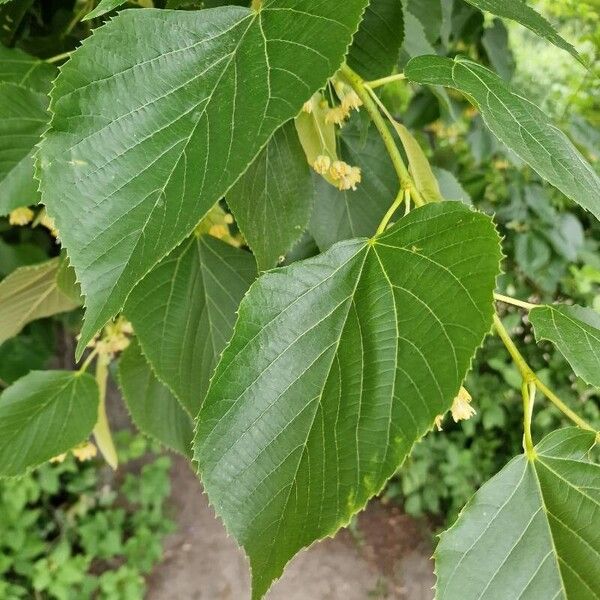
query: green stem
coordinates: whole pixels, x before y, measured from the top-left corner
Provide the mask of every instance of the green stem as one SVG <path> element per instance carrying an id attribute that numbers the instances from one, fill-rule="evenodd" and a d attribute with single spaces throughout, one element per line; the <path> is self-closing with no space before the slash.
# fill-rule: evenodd
<path id="1" fill-rule="evenodd" d="M 108 375 L 108 367 L 110 360 L 106 355 L 100 353 L 96 365 L 96 379 L 99 390 L 99 396 L 98 419 L 93 431 L 94 437 L 101 453 L 107 462 L 115 471 L 118 465 L 118 458 L 112 437 L 106 411 L 106 391 Z"/>
<path id="2" fill-rule="evenodd" d="M 524 381 L 528 383 L 533 381 L 538 378 L 529 366 L 510 337 L 497 314 L 494 314 L 494 326 L 499 336 L 503 342 L 521 375 Z"/>
<path id="3" fill-rule="evenodd" d="M 387 125 L 376 104 L 373 100 L 363 79 L 346 65 L 342 65 L 340 72 L 354 90 L 361 100 L 365 108 L 378 131 L 384 143 L 398 177 L 402 189 L 410 189 L 414 187 L 407 168 L 404 163 L 402 157 L 391 133 Z"/>
<path id="4" fill-rule="evenodd" d="M 74 51 L 68 51 L 49 58 L 44 61 L 51 64 L 52 64 L 69 58 L 73 52 Z"/>
<path id="5" fill-rule="evenodd" d="M 531 430 L 532 419 L 536 388 L 534 384 L 523 381 L 521 391 L 522 391 L 524 414 L 524 432 L 523 445 L 526 455 L 531 458 L 535 457 L 535 453 Z"/>
<path id="6" fill-rule="evenodd" d="M 531 310 L 539 305 L 526 302 L 507 296 L 498 293 L 494 293 L 495 300 L 518 307 L 523 308 L 527 310 Z"/>
<path id="7" fill-rule="evenodd" d="M 594 428 L 571 409 L 551 390 L 542 382 L 527 363 L 508 334 L 501 321 L 498 315 L 494 315 L 494 324 L 496 331 L 503 342 L 520 373 L 525 384 L 536 388 L 553 404 L 564 414 L 573 421 L 576 425 L 585 430 L 596 432 Z M 600 443 L 600 433 L 597 432 L 598 443 Z"/>
<path id="8" fill-rule="evenodd" d="M 571 409 L 551 390 L 537 377 L 534 383 L 537 389 L 562 412 L 581 428 L 585 430 L 596 432 L 594 428 Z M 600 444 L 600 432 L 597 437 Z"/>
<path id="9" fill-rule="evenodd" d="M 82 373 L 86 371 L 93 360 L 98 354 L 98 348 L 94 348 L 87 357 L 83 363 L 79 370 L 79 373 Z"/>
<path id="10" fill-rule="evenodd" d="M 387 84 L 392 82 L 407 79 L 403 72 L 398 74 L 396 74 L 371 81 L 365 82 L 365 86 L 366 86 L 372 89 L 383 86 Z"/>
<path id="11" fill-rule="evenodd" d="M 377 236 L 384 232 L 394 214 L 401 205 L 404 200 L 409 207 L 410 199 L 410 190 L 407 189 L 403 191 L 401 188 L 394 202 L 390 207 L 386 213 L 378 227 L 375 235 Z"/>

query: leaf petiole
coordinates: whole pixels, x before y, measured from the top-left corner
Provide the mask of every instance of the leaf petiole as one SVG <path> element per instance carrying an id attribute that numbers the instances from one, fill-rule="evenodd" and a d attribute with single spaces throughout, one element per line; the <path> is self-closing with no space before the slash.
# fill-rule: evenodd
<path id="1" fill-rule="evenodd" d="M 406 202 L 407 212 L 409 211 L 411 197 L 409 189 L 403 190 L 401 189 L 398 194 L 394 202 L 387 211 L 378 227 L 375 236 L 379 235 L 384 232 L 397 209 L 398 209 L 404 200 Z"/>
<path id="2" fill-rule="evenodd" d="M 392 75 L 371 81 L 365 82 L 365 86 L 371 89 L 374 89 L 396 81 L 405 80 L 406 76 L 402 73 Z"/>
<path id="3" fill-rule="evenodd" d="M 538 305 L 519 300 L 514 298 L 497 293 L 494 293 L 494 299 L 500 302 L 529 310 L 535 309 Z"/>
<path id="4" fill-rule="evenodd" d="M 592 431 L 597 433 L 597 438 L 600 444 L 600 432 L 596 432 L 594 428 L 571 409 L 551 390 L 543 383 L 527 363 L 510 337 L 497 314 L 494 314 L 494 326 L 496 331 L 503 342 L 521 375 L 523 379 L 524 384 L 532 385 L 543 394 L 554 405 L 577 425 L 584 430 Z"/>

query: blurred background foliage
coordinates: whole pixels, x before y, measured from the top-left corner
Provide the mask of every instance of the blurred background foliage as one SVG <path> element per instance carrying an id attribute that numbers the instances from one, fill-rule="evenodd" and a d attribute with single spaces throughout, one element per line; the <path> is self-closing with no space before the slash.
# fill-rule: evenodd
<path id="1" fill-rule="evenodd" d="M 160 557 L 160 538 L 171 528 L 162 511 L 168 491 L 168 461 L 156 459 L 122 481 L 106 484 L 99 460 L 80 464 L 69 456 L 64 463 L 46 466 L 23 479 L 0 482 L 0 598 L 15 599 L 35 597 L 66 599 L 98 593 L 102 598 L 143 598 L 143 576 Z M 504 240 L 505 264 L 498 290 L 523 299 L 542 302 L 565 299 L 600 310 L 600 224 L 546 183 L 503 146 L 485 129 L 477 113 L 457 94 L 396 83 L 386 87 L 383 98 L 396 117 L 414 132 L 426 151 L 444 191 L 494 216 Z M 435 52 L 447 55 L 466 54 L 490 66 L 554 118 L 598 170 L 600 166 L 600 5 L 599 0 L 539 0 L 533 3 L 583 55 L 589 68 L 517 25 L 491 18 L 461 0 L 445 0 L 438 5 L 431 0 L 405 0 L 405 38 L 398 69 L 413 55 Z M 433 432 L 421 441 L 383 494 L 383 501 L 402 503 L 406 511 L 415 516 L 431 516 L 440 526 L 452 521 L 471 494 L 521 449 L 522 415 L 519 376 L 498 339 L 490 337 L 478 355 L 466 384 L 478 413 L 471 420 L 455 424 L 446 416 L 442 432 Z M 100 22 L 80 20 L 96 3 L 90 0 L 21 0 L 0 6 L 0 41 L 45 59 L 71 50 Z M 56 365 L 71 367 L 73 344 L 82 313 L 78 311 L 36 321 L 0 346 L 0 386 L 6 386 L 31 370 Z M 563 357 L 548 344 L 536 345 L 524 313 L 504 306 L 503 320 L 532 366 L 577 411 L 600 428 L 599 396 L 575 377 Z M 61 252 L 49 229 L 39 225 L 16 226 L 0 217 L 0 280 L 20 266 L 38 263 Z M 560 413 L 541 401 L 535 413 L 534 434 L 537 439 L 563 422 Z M 315 242 L 308 234 L 286 260 L 293 261 L 315 252 Z M 206 2 L 169 0 L 168 5 L 200 9 Z M 353 118 L 354 137 L 361 134 L 361 118 Z M 126 457 L 135 458 L 131 448 L 140 441 L 124 444 Z"/>

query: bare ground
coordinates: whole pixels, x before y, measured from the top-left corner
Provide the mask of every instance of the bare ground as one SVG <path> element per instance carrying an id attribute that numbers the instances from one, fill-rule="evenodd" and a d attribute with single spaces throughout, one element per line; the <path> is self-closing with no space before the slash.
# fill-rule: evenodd
<path id="1" fill-rule="evenodd" d="M 301 553 L 290 564 L 283 578 L 273 586 L 266 600 L 432 600 L 434 578 L 432 573 L 430 533 L 395 507 L 384 506 L 378 502 L 372 502 L 367 510 L 361 514 L 353 531 L 344 530 L 333 539 L 328 539 Z M 185 460 L 178 457 L 174 459 L 172 475 L 173 490 L 170 502 L 173 516 L 179 525 L 177 531 L 166 539 L 165 560 L 155 569 L 148 581 L 148 600 L 247 600 L 249 596 L 249 577 L 246 559 L 233 540 L 227 536 L 222 524 L 215 517 L 196 477 Z"/>

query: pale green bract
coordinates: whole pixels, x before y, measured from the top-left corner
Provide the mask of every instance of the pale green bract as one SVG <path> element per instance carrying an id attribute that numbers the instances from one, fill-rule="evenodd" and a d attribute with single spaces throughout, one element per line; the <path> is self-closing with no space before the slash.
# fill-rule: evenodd
<path id="1" fill-rule="evenodd" d="M 161 383 L 156 377 L 146 359 L 143 355 L 137 339 L 133 339 L 122 355 L 119 362 L 119 384 L 134 423 L 143 433 L 157 440 L 168 447 L 190 458 L 193 434 L 193 426 L 191 418 L 168 387 Z"/>
<path id="2" fill-rule="evenodd" d="M 216 363 L 232 332 L 239 303 L 257 274 L 255 260 L 251 254 L 209 236 L 193 236 L 164 259 L 132 291 L 125 308 L 125 315 L 131 320 L 143 351 L 159 379 L 172 390 L 192 417 L 196 416 L 206 393 Z"/>
<path id="3" fill-rule="evenodd" d="M 600 586 L 600 465 L 590 462 L 588 454 L 595 442 L 595 433 L 574 428 L 567 428 L 548 435 L 536 448 L 536 458 L 517 457 L 478 491 L 463 510 L 456 524 L 442 535 L 436 553 L 436 600 L 595 600 Z"/>
<path id="4" fill-rule="evenodd" d="M 297 241 L 305 230 L 312 212 L 314 191 L 311 173 L 293 121 L 289 121 L 274 134 L 265 148 L 227 195 L 227 202 L 233 213 L 240 230 L 256 258 L 260 271 L 275 267 Z"/>
<path id="5" fill-rule="evenodd" d="M 254 600 L 262 597 L 290 559 L 302 548 L 338 530 L 380 490 L 411 450 L 413 444 L 431 428 L 437 415 L 448 410 L 463 380 L 475 351 L 490 329 L 493 315 L 492 294 L 499 268 L 499 238 L 490 219 L 455 202 L 428 205 L 415 210 L 378 238 L 343 241 L 319 256 L 261 276 L 241 303 L 233 337 L 223 354 L 198 417 L 194 453 L 205 490 L 229 531 L 247 551 L 252 569 Z"/>
<path id="6" fill-rule="evenodd" d="M 569 362 L 575 373 L 590 385 L 600 388 L 600 314 L 591 309 L 578 306 L 558 305 L 550 305 L 533 308 L 528 315 L 533 326 L 537 340 L 548 340 L 555 344 L 559 350 Z"/>
<path id="7" fill-rule="evenodd" d="M 576 49 L 562 37 L 558 33 L 552 25 L 540 14 L 527 4 L 526 0 L 466 0 L 467 2 L 483 11 L 488 11 L 498 16 L 513 20 L 528 28 L 541 37 L 549 41 L 558 47 L 568 52 L 578 60 L 583 62 Z"/>
<path id="8" fill-rule="evenodd" d="M 560 190 L 567 196 L 600 218 L 600 178 L 563 132 L 556 128 L 539 108 L 526 99 L 518 95 L 498 76 L 485 67 L 464 58 L 451 59 L 437 56 L 422 56 L 410 60 L 404 72 L 410 80 L 424 84 L 441 85 L 454 88 L 465 94 L 477 107 L 489 129 L 511 150 L 535 169 L 541 176 Z"/>
<path id="9" fill-rule="evenodd" d="M 66 371 L 32 371 L 2 392 L 0 396 L 0 476 L 15 476 L 24 474 L 28 469 L 38 466 L 51 458 L 69 450 L 89 436 L 97 420 L 99 393 L 95 379 L 89 374 Z"/>
<path id="10" fill-rule="evenodd" d="M 189 235 L 202 216 L 227 192 L 281 124 L 294 117 L 308 98 L 339 68 L 368 0 L 347 0 L 342 11 L 335 0 L 264 0 L 260 11 L 231 6 L 192 12 L 146 9 L 125 10 L 86 39 L 62 68 L 51 95 L 52 120 L 38 156 L 42 198 L 57 225 L 86 299 L 87 312 L 78 348 L 78 357 L 97 330 L 122 308 L 131 289 L 163 257 Z"/>

